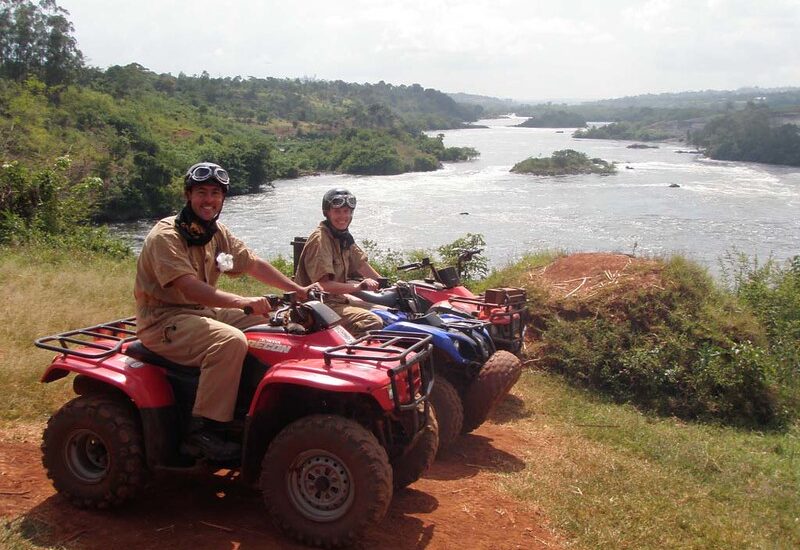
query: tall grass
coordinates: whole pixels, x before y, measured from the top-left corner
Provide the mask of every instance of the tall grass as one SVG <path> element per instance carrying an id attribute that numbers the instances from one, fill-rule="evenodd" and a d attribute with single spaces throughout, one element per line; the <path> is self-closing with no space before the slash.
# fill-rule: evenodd
<path id="1" fill-rule="evenodd" d="M 70 390 L 66 383 L 41 384 L 37 382 L 54 353 L 34 347 L 33 342 L 38 337 L 133 315 L 133 285 L 135 266 L 133 258 L 116 260 L 100 255 L 71 251 L 43 250 L 32 246 L 16 249 L 0 248 L 0 285 L 4 299 L 0 303 L 0 311 L 3 321 L 0 328 L 0 397 L 5 406 L 0 411 L 0 419 L 10 420 L 43 418 L 64 400 Z"/>

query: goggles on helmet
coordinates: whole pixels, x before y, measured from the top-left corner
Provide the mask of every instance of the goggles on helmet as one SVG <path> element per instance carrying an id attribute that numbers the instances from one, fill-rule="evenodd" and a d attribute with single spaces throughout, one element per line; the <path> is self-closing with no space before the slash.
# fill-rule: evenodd
<path id="1" fill-rule="evenodd" d="M 346 205 L 347 206 L 352 209 L 356 208 L 357 201 L 355 196 L 350 194 L 346 195 L 337 195 L 330 199 L 329 203 L 331 208 L 340 208 Z"/>
<path id="2" fill-rule="evenodd" d="M 222 168 L 217 166 L 200 165 L 189 171 L 188 175 L 194 182 L 203 182 L 213 177 L 220 183 L 224 185 L 228 184 L 230 180 L 228 172 Z"/>

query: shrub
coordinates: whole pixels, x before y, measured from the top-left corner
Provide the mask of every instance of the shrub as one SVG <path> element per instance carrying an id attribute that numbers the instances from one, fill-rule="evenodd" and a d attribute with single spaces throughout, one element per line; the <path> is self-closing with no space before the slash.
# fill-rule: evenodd
<path id="1" fill-rule="evenodd" d="M 102 180 L 90 177 L 76 183 L 69 182 L 66 175 L 71 163 L 68 157 L 60 157 L 52 167 L 33 171 L 17 161 L 5 163 L 0 167 L 0 244 L 8 245 L 37 244 L 66 248 L 79 248 L 121 256 L 129 254 L 128 247 L 111 237 L 106 229 L 89 226 L 89 220 L 95 210 L 99 195 L 102 190 Z"/>
<path id="2" fill-rule="evenodd" d="M 546 311 L 542 338 L 545 367 L 563 373 L 580 384 L 603 391 L 619 401 L 630 402 L 661 413 L 687 418 L 717 419 L 732 423 L 751 425 L 770 425 L 786 419 L 771 376 L 776 361 L 768 351 L 764 332 L 757 320 L 731 296 L 718 287 L 703 269 L 680 258 L 674 258 L 647 272 L 631 277 L 632 281 L 658 278 L 659 284 L 640 285 L 633 282 L 621 287 L 602 287 L 593 297 L 582 300 L 565 300 L 555 314 Z"/>

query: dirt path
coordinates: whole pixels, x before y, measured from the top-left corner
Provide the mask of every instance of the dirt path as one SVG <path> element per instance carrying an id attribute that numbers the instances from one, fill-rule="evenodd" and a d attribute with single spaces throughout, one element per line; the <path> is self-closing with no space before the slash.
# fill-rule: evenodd
<path id="1" fill-rule="evenodd" d="M 214 476 L 160 478 L 142 499 L 123 509 L 113 512 L 90 512 L 74 509 L 55 494 L 41 466 L 36 429 L 27 435 L 1 436 L 0 441 L 0 517 L 15 520 L 19 530 L 37 544 L 62 546 L 72 549 L 106 549 L 113 548 L 204 550 L 208 549 L 305 548 L 287 541 L 266 519 L 259 493 L 220 473 Z M 439 459 L 425 477 L 407 489 L 396 494 L 386 518 L 381 525 L 371 530 L 357 548 L 436 549 L 467 547 L 481 549 L 517 549 L 560 548 L 560 541 L 548 530 L 546 518 L 495 489 L 496 474 L 522 471 L 524 464 L 520 458 L 524 442 L 509 425 L 488 423 L 472 434 L 461 438 L 447 454 Z"/>

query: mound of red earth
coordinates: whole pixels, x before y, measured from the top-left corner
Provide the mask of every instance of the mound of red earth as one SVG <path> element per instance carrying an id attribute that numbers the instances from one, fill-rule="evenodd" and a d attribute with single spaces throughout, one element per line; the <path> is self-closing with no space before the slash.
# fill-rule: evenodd
<path id="1" fill-rule="evenodd" d="M 529 273 L 529 279 L 532 284 L 545 289 L 548 295 L 548 305 L 552 306 L 569 298 L 580 300 L 587 300 L 604 290 L 657 287 L 661 285 L 660 275 L 662 264 L 657 261 L 639 258 L 624 254 L 606 253 L 578 253 L 562 257 L 542 268 Z"/>

